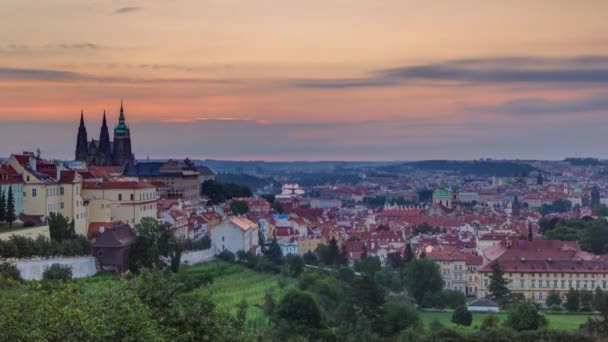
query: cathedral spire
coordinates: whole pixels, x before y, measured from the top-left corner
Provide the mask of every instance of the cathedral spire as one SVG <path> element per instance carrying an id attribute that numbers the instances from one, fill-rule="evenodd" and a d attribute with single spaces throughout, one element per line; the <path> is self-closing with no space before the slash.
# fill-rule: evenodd
<path id="1" fill-rule="evenodd" d="M 81 108 L 81 113 L 80 124 L 79 128 L 85 128 L 86 130 L 84 123 L 83 111 Z"/>
<path id="2" fill-rule="evenodd" d="M 87 156 L 88 150 L 88 140 L 86 128 L 84 121 L 84 116 L 82 108 L 81 113 L 80 124 L 78 130 L 77 141 L 75 155 L 75 160 L 81 161 L 85 161 Z"/>
<path id="3" fill-rule="evenodd" d="M 111 145 L 107 123 L 105 110 L 104 109 L 102 124 L 99 141 L 99 149 L 101 160 L 97 163 L 104 166 L 106 165 L 110 165 L 111 161 Z"/>

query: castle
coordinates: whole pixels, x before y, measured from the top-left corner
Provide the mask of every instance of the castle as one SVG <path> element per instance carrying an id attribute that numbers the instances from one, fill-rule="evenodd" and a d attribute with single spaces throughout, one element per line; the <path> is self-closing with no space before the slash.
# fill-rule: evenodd
<path id="1" fill-rule="evenodd" d="M 122 100 L 121 102 L 119 121 L 118 125 L 114 128 L 114 140 L 110 142 L 105 110 L 103 116 L 103 120 L 99 140 L 94 140 L 88 141 L 86 128 L 84 122 L 83 112 L 81 111 L 80 125 L 78 131 L 77 141 L 75 155 L 75 160 L 85 162 L 89 166 L 124 166 L 126 162 L 133 161 L 134 157 L 132 153 L 131 146 L 130 130 L 125 121 Z"/>

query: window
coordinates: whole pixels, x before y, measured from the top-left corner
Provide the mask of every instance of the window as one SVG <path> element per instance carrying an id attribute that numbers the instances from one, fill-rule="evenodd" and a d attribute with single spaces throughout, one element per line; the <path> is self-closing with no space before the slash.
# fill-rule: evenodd
<path id="1" fill-rule="evenodd" d="M 37 197 L 37 190 L 38 189 L 34 188 L 32 190 L 32 197 Z"/>
<path id="2" fill-rule="evenodd" d="M 64 202 L 61 202 L 60 204 L 60 208 L 63 209 L 64 209 Z"/>
<path id="3" fill-rule="evenodd" d="M 98 250 L 97 252 L 97 256 L 100 257 L 104 256 L 103 255 L 103 251 L 102 250 Z"/>
<path id="4" fill-rule="evenodd" d="M 222 238 L 222 242 L 225 241 L 225 237 L 223 235 Z"/>
<path id="5" fill-rule="evenodd" d="M 540 293 L 539 294 L 538 298 L 542 300 L 543 296 L 542 292 Z"/>
<path id="6" fill-rule="evenodd" d="M 118 194 L 118 201 L 122 201 L 122 194 Z"/>
<path id="7" fill-rule="evenodd" d="M 133 201 L 134 201 L 134 194 L 131 194 L 130 196 L 130 200 Z"/>
<path id="8" fill-rule="evenodd" d="M 29 174 L 26 178 L 27 182 L 31 181 L 30 180 L 30 178 Z"/>

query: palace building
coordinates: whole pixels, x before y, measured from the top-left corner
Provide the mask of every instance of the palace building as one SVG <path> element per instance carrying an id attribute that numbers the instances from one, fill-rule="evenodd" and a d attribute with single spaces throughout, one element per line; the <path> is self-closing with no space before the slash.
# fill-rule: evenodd
<path id="1" fill-rule="evenodd" d="M 114 129 L 114 140 L 110 142 L 110 138 L 106 119 L 106 115 L 104 110 L 102 125 L 99 140 L 88 140 L 86 127 L 85 126 L 83 112 L 81 111 L 80 125 L 78 131 L 75 155 L 75 160 L 85 162 L 89 166 L 124 166 L 126 163 L 134 160 L 131 148 L 130 130 L 125 121 L 122 100 L 121 102 L 119 122 Z"/>

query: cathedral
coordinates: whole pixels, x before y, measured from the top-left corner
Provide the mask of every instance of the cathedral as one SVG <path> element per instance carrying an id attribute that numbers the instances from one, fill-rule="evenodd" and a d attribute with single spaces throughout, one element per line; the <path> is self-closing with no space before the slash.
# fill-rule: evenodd
<path id="1" fill-rule="evenodd" d="M 99 140 L 94 140 L 88 141 L 87 133 L 84 121 L 83 113 L 81 110 L 81 117 L 78 132 L 75 156 L 75 160 L 85 162 L 89 166 L 123 166 L 127 162 L 133 161 L 134 157 L 131 150 L 130 128 L 125 124 L 125 119 L 122 102 L 121 102 L 119 122 L 114 129 L 114 140 L 110 142 L 110 138 L 106 119 L 106 115 L 104 110 L 102 125 Z"/>

